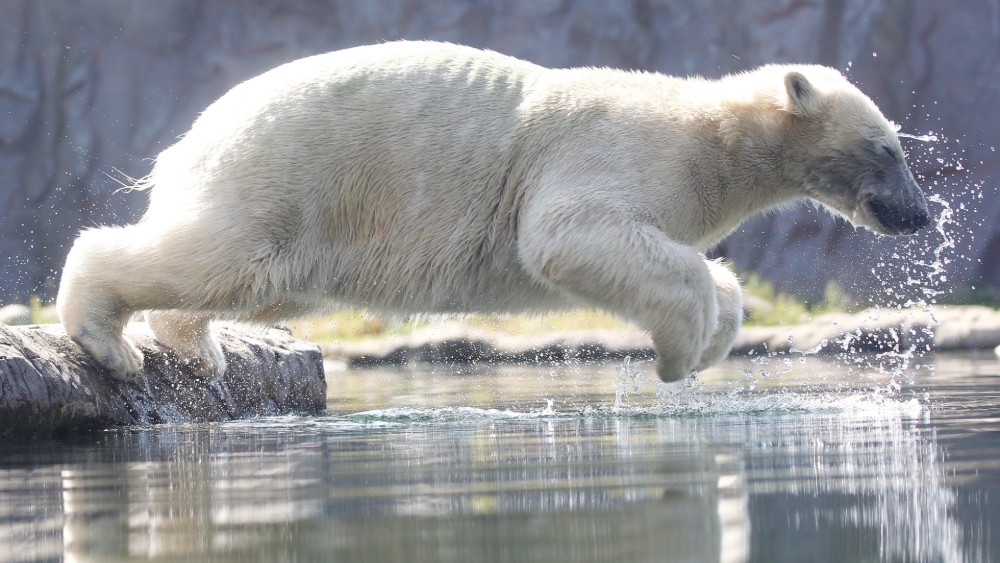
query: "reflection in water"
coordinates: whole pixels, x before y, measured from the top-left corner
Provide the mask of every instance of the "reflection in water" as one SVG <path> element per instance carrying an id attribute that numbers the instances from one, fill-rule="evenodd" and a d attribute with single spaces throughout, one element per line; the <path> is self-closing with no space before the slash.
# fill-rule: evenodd
<path id="1" fill-rule="evenodd" d="M 787 430 L 780 435 L 783 456 L 770 456 L 764 447 L 751 451 L 749 465 L 756 478 L 752 491 L 756 504 L 776 503 L 789 520 L 780 526 L 789 532 L 781 543 L 761 548 L 766 558 L 783 559 L 805 550 L 844 554 L 850 558 L 877 555 L 880 560 L 967 561 L 963 552 L 961 526 L 951 512 L 955 496 L 943 483 L 938 444 L 933 433 L 919 430 L 928 420 L 885 415 L 877 417 L 842 415 L 800 426 L 791 421 Z M 831 529 L 867 531 L 856 539 L 856 545 L 844 545 L 844 538 L 826 533 Z M 765 520 L 758 525 L 769 526 Z"/>
<path id="2" fill-rule="evenodd" d="M 648 559 L 658 553 L 679 560 L 702 560 L 705 554 L 727 553 L 725 560 L 745 560 L 748 539 L 746 493 L 736 456 L 695 448 L 670 448 L 655 455 L 642 451 L 650 436 L 637 436 L 628 420 L 574 419 L 501 420 L 493 423 L 451 423 L 369 429 L 369 423 L 346 423 L 339 419 L 312 421 L 305 432 L 296 420 L 124 434 L 111 438 L 126 456 L 146 459 L 121 465 L 104 461 L 62 472 L 63 544 L 70 559 L 123 555 L 151 557 L 272 550 L 303 555 L 339 554 L 350 559 L 466 560 L 485 550 L 513 560 L 605 560 L 623 557 Z"/>
<path id="3" fill-rule="evenodd" d="M 488 560 L 651 561 L 798 561 L 810 553 L 818 560 L 889 560 L 964 561 L 990 558 L 990 509 L 970 510 L 964 499 L 988 492 L 966 465 L 952 467 L 949 457 L 963 458 L 968 436 L 947 401 L 868 400 L 791 384 L 792 390 L 742 392 L 711 386 L 615 410 L 613 387 L 602 397 L 555 397 L 555 404 L 596 404 L 596 408 L 491 410 L 490 405 L 435 408 L 406 406 L 308 418 L 267 419 L 226 424 L 171 426 L 107 432 L 85 441 L 5 446 L 0 461 L 0 560 L 41 559 L 98 560 L 120 557 L 245 557 L 278 559 L 450 561 Z M 976 410 L 965 403 L 962 412 L 975 421 Z M 709 405 L 700 415 L 689 404 Z M 962 386 L 939 377 L 953 391 Z"/>

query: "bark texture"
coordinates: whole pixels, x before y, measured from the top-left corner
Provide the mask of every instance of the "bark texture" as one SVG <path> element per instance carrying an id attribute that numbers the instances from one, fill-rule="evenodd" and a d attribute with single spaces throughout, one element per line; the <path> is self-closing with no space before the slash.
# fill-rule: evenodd
<path id="1" fill-rule="evenodd" d="M 14 439 L 78 429 L 140 424 L 221 421 L 255 416 L 321 412 L 325 409 L 326 391 L 322 357 L 318 347 L 295 339 L 281 329 L 240 330 L 230 327 L 219 327 L 217 332 L 230 365 L 224 377 L 211 381 L 194 378 L 169 350 L 162 347 L 145 331 L 130 333 L 145 354 L 145 371 L 136 382 L 113 381 L 92 359 L 69 340 L 58 326 L 9 327 L 0 324 L 0 437 Z"/>

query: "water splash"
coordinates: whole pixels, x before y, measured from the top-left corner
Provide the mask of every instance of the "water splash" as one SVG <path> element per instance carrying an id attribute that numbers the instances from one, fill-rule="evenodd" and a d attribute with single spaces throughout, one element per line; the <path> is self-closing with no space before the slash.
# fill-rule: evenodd
<path id="1" fill-rule="evenodd" d="M 924 135 L 918 135 L 907 133 L 902 132 L 897 129 L 897 136 L 900 137 L 919 141 L 924 142 L 935 142 L 939 141 L 939 137 L 936 135 L 930 132 Z"/>
<path id="2" fill-rule="evenodd" d="M 611 406 L 587 407 L 580 412 L 586 415 L 617 415 L 653 417 L 782 414 L 795 413 L 844 413 L 878 415 L 888 414 L 910 417 L 914 417 L 925 411 L 927 397 L 901 396 L 902 388 L 893 377 L 887 385 L 860 387 L 848 381 L 835 385 L 814 385 L 757 389 L 757 382 L 793 372 L 794 367 L 805 364 L 805 357 L 794 359 L 786 357 L 763 356 L 750 361 L 755 369 L 741 370 L 745 378 L 741 381 L 733 381 L 722 388 L 712 388 L 694 377 L 671 383 L 664 383 L 637 370 L 627 360 L 619 367 L 615 403 Z M 639 392 L 646 388 L 653 388 L 653 402 Z"/>
<path id="3" fill-rule="evenodd" d="M 938 192 L 928 196 L 927 200 L 935 217 L 933 237 L 920 237 L 906 240 L 898 253 L 894 253 L 892 257 L 906 275 L 901 294 L 913 294 L 917 296 L 904 299 L 899 305 L 903 307 L 916 307 L 928 313 L 931 305 L 935 305 L 948 288 L 948 271 L 956 259 L 964 259 L 965 255 L 958 252 L 962 231 L 959 226 L 969 221 L 966 205 L 960 203 L 954 205 L 943 197 L 943 193 L 959 193 L 966 190 L 981 200 L 981 186 L 971 185 L 962 190 L 945 182 L 943 172 L 948 169 L 968 174 L 956 156 L 938 156 L 933 145 L 924 154 L 910 155 L 911 164 L 926 168 L 930 172 L 917 173 L 918 182 L 927 190 Z M 903 135 L 923 141 L 940 141 L 936 135 L 929 134 L 924 136 Z M 882 288 L 887 296 L 893 297 L 893 287 Z"/>
<path id="4" fill-rule="evenodd" d="M 553 402 L 548 399 L 546 407 L 533 410 L 496 409 L 468 407 L 416 408 L 395 408 L 379 409 L 344 415 L 334 415 L 330 418 L 371 427 L 434 423 L 477 423 L 510 420 L 541 419 L 563 417 L 574 414 L 566 412 L 558 412 L 553 409 Z"/>
<path id="5" fill-rule="evenodd" d="M 642 379 L 641 375 L 631 367 L 631 357 L 627 356 L 619 367 L 613 409 L 617 410 L 625 408 L 629 405 L 629 397 L 630 393 L 638 393 Z"/>
<path id="6" fill-rule="evenodd" d="M 940 207 L 937 211 L 937 216 L 935 228 L 941 239 L 930 255 L 934 258 L 930 260 L 914 259 L 913 266 L 925 269 L 922 276 L 912 276 L 906 281 L 922 292 L 923 300 L 907 300 L 903 306 L 918 306 L 926 309 L 931 304 L 935 303 L 938 296 L 942 295 L 945 291 L 940 287 L 948 281 L 945 267 L 950 264 L 952 260 L 950 253 L 956 249 L 956 239 L 950 228 L 955 225 L 954 212 L 950 204 L 939 195 L 935 194 L 927 198 L 928 202 L 936 204 Z"/>
<path id="7" fill-rule="evenodd" d="M 976 205 L 967 205 L 962 199 L 983 200 L 981 185 L 962 185 L 971 173 L 961 160 L 962 150 L 941 134 L 931 131 L 921 135 L 902 132 L 899 124 L 892 124 L 901 138 L 920 142 L 908 147 L 907 158 L 925 192 L 935 221 L 933 227 L 918 236 L 892 240 L 894 245 L 882 244 L 889 250 L 872 270 L 872 278 L 885 281 L 871 290 L 882 297 L 873 300 L 882 304 L 871 309 L 867 320 L 877 327 L 883 315 L 898 315 L 901 309 L 909 320 L 881 336 L 893 350 L 876 354 L 858 354 L 854 344 L 866 336 L 860 332 L 849 333 L 826 344 L 837 347 L 819 346 L 823 352 L 830 353 L 855 381 L 879 380 L 872 391 L 878 393 L 898 393 L 905 384 L 912 384 L 920 369 L 933 370 L 932 366 L 917 363 L 934 338 L 934 328 L 939 322 L 935 315 L 935 308 L 953 285 L 950 275 L 963 266 L 958 261 L 971 263 L 964 249 L 972 239 L 971 230 L 965 227 L 974 219 Z M 821 350 L 793 350 L 791 354 L 807 355 Z M 882 377 L 870 378 L 871 373 L 889 376 L 887 381 Z M 898 272 L 903 275 L 886 275 L 887 272 Z"/>
<path id="8" fill-rule="evenodd" d="M 876 267 L 882 271 L 898 271 L 903 273 L 902 279 L 887 279 L 880 290 L 888 298 L 887 309 L 877 306 L 869 311 L 869 321 L 876 323 L 889 310 L 905 310 L 909 316 L 909 327 L 904 335 L 894 330 L 888 335 L 895 343 L 894 349 L 872 356 L 855 354 L 850 346 L 852 340 L 860 338 L 862 334 L 848 334 L 839 342 L 844 349 L 835 355 L 844 366 L 856 366 L 858 373 L 873 371 L 891 376 L 887 383 L 875 391 L 896 393 L 906 384 L 914 383 L 916 362 L 928 348 L 934 337 L 933 327 L 940 323 L 932 308 L 947 291 L 948 267 L 954 260 L 957 247 L 956 227 L 959 222 L 951 204 L 937 193 L 927 197 L 935 219 L 933 235 L 907 239 L 885 260 Z M 877 270 L 873 270 L 874 278 L 884 279 Z M 925 322 L 921 318 L 930 318 L 930 326 Z"/>
<path id="9" fill-rule="evenodd" d="M 437 424 L 455 425 L 512 422 L 523 422 L 573 418 L 665 418 L 714 416 L 772 416 L 790 414 L 841 414 L 853 416 L 917 418 L 928 409 L 917 397 L 902 399 L 887 393 L 844 392 L 788 390 L 754 393 L 743 391 L 706 391 L 691 387 L 675 387 L 667 392 L 657 389 L 657 398 L 652 404 L 590 405 L 570 410 L 555 410 L 550 407 L 535 409 L 488 409 L 468 407 L 422 408 L 390 408 L 295 421 L 298 426 L 305 424 L 322 426 L 325 431 L 391 428 L 414 425 Z M 261 420 L 254 422 L 241 421 L 240 426 L 271 424 L 292 424 L 287 422 Z"/>
<path id="10" fill-rule="evenodd" d="M 782 391 L 762 393 L 700 391 L 692 387 L 673 387 L 668 393 L 658 392 L 658 399 L 651 404 L 632 404 L 620 406 L 592 405 L 566 410 L 553 409 L 552 404 L 536 409 L 501 409 L 466 407 L 420 408 L 386 408 L 347 414 L 332 414 L 320 417 L 298 416 L 277 417 L 238 421 L 223 426 L 238 431 L 276 431 L 309 433 L 353 432 L 430 425 L 464 426 L 511 422 L 540 422 L 551 420 L 590 418 L 594 419 L 706 417 L 729 416 L 773 416 L 791 414 L 830 414 L 882 418 L 887 416 L 909 418 L 916 418 L 926 411 L 926 406 L 916 398 L 904 400 L 883 394 Z"/>
<path id="11" fill-rule="evenodd" d="M 937 142 L 940 140 L 937 134 L 931 131 L 923 135 L 919 135 L 908 133 L 902 131 L 902 126 L 894 121 L 890 121 L 890 123 L 898 137 L 905 138 L 927 143 L 928 142 Z"/>

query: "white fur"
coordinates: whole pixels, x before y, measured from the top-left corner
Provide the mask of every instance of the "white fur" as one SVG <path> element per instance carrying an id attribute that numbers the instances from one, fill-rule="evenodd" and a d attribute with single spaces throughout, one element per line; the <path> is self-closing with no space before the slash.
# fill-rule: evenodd
<path id="1" fill-rule="evenodd" d="M 145 183 L 152 187 L 149 210 L 137 225 L 83 231 L 68 257 L 57 303 L 66 332 L 116 377 L 128 380 L 141 371 L 142 355 L 120 335 L 127 318 L 134 310 L 172 310 L 152 315 L 154 334 L 208 377 L 224 372 L 225 360 L 206 327 L 213 316 L 265 322 L 302 314 L 329 302 L 403 312 L 537 311 L 586 304 L 616 313 L 651 331 L 659 355 L 658 376 L 671 381 L 723 359 L 734 341 L 742 315 L 738 281 L 722 264 L 706 261 L 701 254 L 751 214 L 809 194 L 803 180 L 805 160 L 827 147 L 813 138 L 821 127 L 849 137 L 872 121 L 896 138 L 874 106 L 834 71 L 821 67 L 795 67 L 823 100 L 846 96 L 859 100 L 832 120 L 799 115 L 815 112 L 815 98 L 796 106 L 784 81 L 791 67 L 771 67 L 714 81 L 590 68 L 552 70 L 487 51 L 433 42 L 398 42 L 346 50 L 294 61 L 239 85 L 205 110 L 182 140 L 162 153 Z"/>

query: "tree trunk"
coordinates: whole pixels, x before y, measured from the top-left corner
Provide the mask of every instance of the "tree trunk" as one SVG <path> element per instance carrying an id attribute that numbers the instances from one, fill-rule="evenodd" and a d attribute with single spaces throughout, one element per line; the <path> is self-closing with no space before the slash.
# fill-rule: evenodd
<path id="1" fill-rule="evenodd" d="M 53 434 L 84 428 L 100 428 L 136 424 L 224 421 L 255 416 L 321 412 L 325 410 L 326 390 L 322 356 L 318 347 L 295 339 L 286 331 L 279 329 L 241 329 L 225 326 L 218 327 L 216 333 L 222 344 L 229 366 L 224 377 L 210 381 L 194 377 L 172 352 L 158 344 L 141 324 L 134 324 L 129 334 L 145 354 L 145 367 L 142 376 L 132 383 L 114 380 L 55 325 L 18 327 L 0 326 L 0 438 L 8 439 Z"/>

